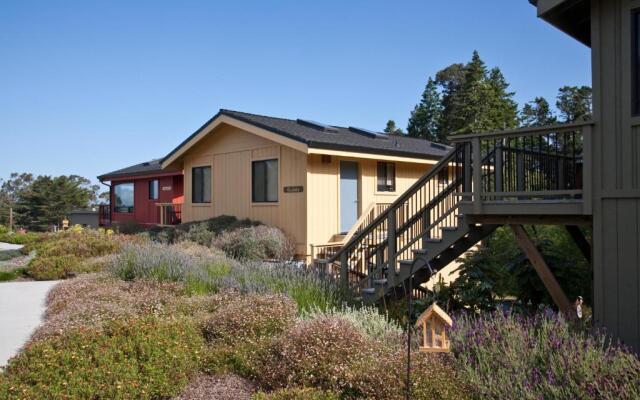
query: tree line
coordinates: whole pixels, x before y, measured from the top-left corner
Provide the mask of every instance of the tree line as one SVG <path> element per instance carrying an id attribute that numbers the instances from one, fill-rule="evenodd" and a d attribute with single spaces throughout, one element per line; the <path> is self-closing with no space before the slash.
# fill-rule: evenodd
<path id="1" fill-rule="evenodd" d="M 14 225 L 30 230 L 41 231 L 50 230 L 52 226 L 58 224 L 74 209 L 87 208 L 96 204 L 100 198 L 104 198 L 104 194 L 99 194 L 100 186 L 92 184 L 90 180 L 77 175 L 47 176 L 35 176 L 30 173 L 12 173 L 8 179 L 0 179 L 0 225 L 9 225 L 9 212 L 13 210 L 13 219 Z"/>
<path id="2" fill-rule="evenodd" d="M 510 86 L 498 66 L 490 69 L 475 50 L 471 59 L 468 63 L 455 63 L 437 72 L 434 77 L 429 77 L 419 103 L 411 111 L 406 132 L 396 126 L 395 121 L 389 120 L 384 131 L 389 134 L 397 135 L 405 134 L 411 137 L 421 138 L 441 143 L 449 143 L 447 137 L 452 135 L 492 131 L 528 126 L 540 126 L 558 123 L 568 123 L 591 118 L 592 89 L 586 86 L 564 86 L 559 89 L 555 105 L 557 111 L 553 111 L 548 100 L 543 97 L 538 97 L 527 103 L 520 109 L 514 99 L 515 92 L 509 90 Z"/>

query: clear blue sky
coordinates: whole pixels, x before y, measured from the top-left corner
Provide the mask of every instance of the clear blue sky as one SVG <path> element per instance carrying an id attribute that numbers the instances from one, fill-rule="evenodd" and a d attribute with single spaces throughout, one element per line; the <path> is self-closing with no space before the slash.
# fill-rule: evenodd
<path id="1" fill-rule="evenodd" d="M 292 118 L 302 117 L 330 123 L 382 130 L 388 118 L 404 128 L 411 110 L 418 100 L 428 77 L 451 63 L 467 61 L 476 48 L 489 66 L 500 66 L 520 104 L 540 95 L 553 100 L 560 85 L 591 85 L 589 50 L 537 18 L 528 0 L 302 1 L 161 1 L 57 1 L 3 0 L 0 4 L 0 179 L 17 170 L 44 174 L 78 174 L 94 179 L 98 174 L 164 155 L 221 108 Z"/>

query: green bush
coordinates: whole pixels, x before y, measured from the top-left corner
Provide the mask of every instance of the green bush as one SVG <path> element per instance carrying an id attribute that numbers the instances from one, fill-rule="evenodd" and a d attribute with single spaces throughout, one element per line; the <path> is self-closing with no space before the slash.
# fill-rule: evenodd
<path id="1" fill-rule="evenodd" d="M 213 245 L 221 249 L 229 256 L 236 259 L 245 260 L 289 260 L 293 257 L 295 250 L 295 246 L 291 240 L 278 228 L 261 225 L 256 227 L 244 228 L 227 231 L 216 237 L 213 241 Z"/>
<path id="2" fill-rule="evenodd" d="M 269 393 L 260 392 L 252 396 L 251 400 L 339 400 L 339 398 L 336 394 L 312 388 L 285 388 Z"/>
<path id="3" fill-rule="evenodd" d="M 198 370 L 203 342 L 196 327 L 184 320 L 169 321 L 147 318 L 146 319 L 113 321 L 102 330 L 79 329 L 58 337 L 35 342 L 28 346 L 16 357 L 10 361 L 6 369 L 0 376 L 0 398 L 5 399 L 131 399 L 151 399 L 168 398 L 177 394 L 187 384 L 190 377 Z"/>
<path id="4" fill-rule="evenodd" d="M 41 235 L 37 233 L 31 232 L 21 233 L 15 232 L 7 231 L 0 234 L 0 242 L 3 242 L 13 244 L 23 245 L 27 246 L 35 243 L 40 240 Z"/>
<path id="5" fill-rule="evenodd" d="M 81 263 L 80 258 L 73 255 L 64 255 L 60 256 L 37 257 L 30 262 L 28 270 L 28 274 L 33 278 L 37 280 L 51 280 L 64 279 L 74 274 L 78 270 Z"/>
<path id="6" fill-rule="evenodd" d="M 0 282 L 12 281 L 13 280 L 18 279 L 18 278 L 26 275 L 26 269 L 24 268 L 19 268 L 14 270 L 8 271 L 0 271 Z"/>

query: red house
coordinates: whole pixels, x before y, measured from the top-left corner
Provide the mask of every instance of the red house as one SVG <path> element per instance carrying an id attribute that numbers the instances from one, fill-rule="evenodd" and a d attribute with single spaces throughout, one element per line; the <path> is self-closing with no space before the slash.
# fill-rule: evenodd
<path id="1" fill-rule="evenodd" d="M 100 182 L 110 187 L 110 203 L 100 207 L 100 225 L 105 226 L 130 221 L 134 221 L 143 225 L 173 225 L 181 222 L 181 209 L 184 198 L 183 177 L 183 170 L 161 169 L 160 158 L 150 161 L 135 165 L 98 176 Z"/>

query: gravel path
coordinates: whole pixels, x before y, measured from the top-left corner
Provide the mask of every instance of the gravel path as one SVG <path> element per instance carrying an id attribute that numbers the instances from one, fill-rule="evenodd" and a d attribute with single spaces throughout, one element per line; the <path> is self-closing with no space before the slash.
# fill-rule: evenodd
<path id="1" fill-rule="evenodd" d="M 40 281 L 38 282 L 12 282 L 0 283 L 0 366 L 6 365 L 8 359 L 16 354 L 29 338 L 36 327 L 40 325 L 45 308 L 45 302 L 46 296 L 50 289 L 60 281 Z"/>

